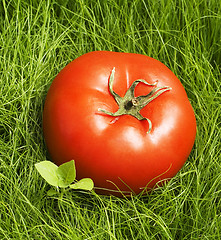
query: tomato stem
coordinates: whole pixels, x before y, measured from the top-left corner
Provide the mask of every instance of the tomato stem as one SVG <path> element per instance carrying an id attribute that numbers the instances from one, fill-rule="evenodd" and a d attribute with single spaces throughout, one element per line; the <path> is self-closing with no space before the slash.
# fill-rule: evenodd
<path id="1" fill-rule="evenodd" d="M 151 84 L 142 79 L 138 79 L 134 81 L 125 94 L 124 97 L 119 96 L 116 92 L 113 91 L 113 85 L 114 79 L 115 69 L 114 67 L 110 74 L 109 83 L 109 90 L 111 94 L 117 103 L 119 107 L 119 109 L 114 113 L 101 109 L 98 110 L 108 115 L 116 117 L 119 116 L 126 115 L 130 115 L 138 119 L 139 120 L 144 120 L 148 121 L 149 127 L 147 134 L 148 133 L 150 132 L 152 128 L 152 124 L 149 118 L 144 117 L 140 114 L 140 110 L 145 107 L 145 106 L 165 92 L 171 90 L 172 88 L 167 86 L 159 87 L 155 87 L 151 92 L 146 95 L 142 95 L 137 97 L 134 96 L 135 87 L 140 83 L 144 83 L 148 86 L 156 86 L 158 82 L 157 80 L 155 83 Z"/>

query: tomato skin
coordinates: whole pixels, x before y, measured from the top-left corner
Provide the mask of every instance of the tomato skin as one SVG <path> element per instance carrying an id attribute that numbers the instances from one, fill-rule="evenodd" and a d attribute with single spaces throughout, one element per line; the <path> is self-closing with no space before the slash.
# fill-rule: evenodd
<path id="1" fill-rule="evenodd" d="M 81 56 L 70 63 L 56 76 L 48 92 L 45 103 L 43 115 L 43 128 L 46 144 L 53 161 L 58 165 L 74 159 L 76 164 L 77 174 L 77 179 L 88 177 L 92 178 L 96 188 L 106 188 L 112 190 L 120 189 L 121 191 L 139 193 L 146 187 L 153 188 L 157 182 L 174 176 L 181 168 L 189 156 L 194 143 L 196 132 L 196 122 L 193 110 L 186 93 L 180 81 L 164 64 L 150 57 L 138 54 L 128 53 L 120 53 L 104 51 L 95 51 Z M 139 113 L 151 120 L 153 126 L 151 132 L 147 134 L 148 126 L 148 121 L 140 121 L 134 117 L 129 115 L 114 117 L 101 113 L 98 109 L 105 109 L 111 112 L 117 112 L 118 106 L 108 88 L 109 77 L 114 66 L 116 70 L 113 86 L 114 91 L 123 97 L 130 86 L 136 79 L 143 79 L 152 84 L 158 79 L 157 86 L 171 86 L 171 90 L 164 93 L 146 106 Z M 136 96 L 145 95 L 154 88 L 140 83 L 136 88 L 135 92 Z M 120 195 L 116 192 L 97 190 L 100 193 Z"/>

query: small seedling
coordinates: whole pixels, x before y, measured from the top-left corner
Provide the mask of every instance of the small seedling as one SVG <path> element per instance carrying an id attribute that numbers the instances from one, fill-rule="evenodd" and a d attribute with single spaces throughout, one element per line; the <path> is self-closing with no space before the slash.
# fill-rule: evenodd
<path id="1" fill-rule="evenodd" d="M 74 159 L 70 161 L 65 163 L 59 166 L 50 161 L 43 161 L 35 164 L 35 166 L 37 170 L 44 179 L 51 185 L 58 188 L 66 188 L 86 190 L 90 191 L 94 188 L 94 184 L 91 178 L 84 178 L 78 181 L 74 178 L 76 178 L 76 172 Z M 50 189 L 47 194 L 50 196 L 54 195 L 54 194 L 58 192 L 53 189 Z"/>

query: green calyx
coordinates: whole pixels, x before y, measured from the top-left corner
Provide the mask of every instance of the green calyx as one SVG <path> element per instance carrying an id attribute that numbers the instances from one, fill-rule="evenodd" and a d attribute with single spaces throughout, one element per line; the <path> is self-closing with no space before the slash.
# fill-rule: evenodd
<path id="1" fill-rule="evenodd" d="M 155 83 L 151 84 L 142 79 L 135 80 L 127 91 L 124 97 L 119 96 L 116 92 L 113 91 L 113 84 L 114 80 L 115 68 L 113 68 L 113 69 L 110 76 L 109 83 L 109 90 L 112 96 L 113 96 L 119 107 L 119 109 L 114 113 L 101 109 L 98 110 L 110 116 L 116 117 L 124 115 L 130 115 L 138 119 L 139 120 L 147 120 L 149 124 L 148 134 L 151 130 L 152 128 L 152 124 L 149 118 L 144 117 L 140 114 L 140 110 L 145 107 L 145 106 L 165 92 L 172 89 L 172 88 L 167 86 L 161 87 L 155 87 L 151 92 L 146 95 L 144 95 L 136 97 L 134 95 L 135 88 L 139 83 L 143 83 L 149 86 L 156 86 L 158 82 L 157 80 Z"/>

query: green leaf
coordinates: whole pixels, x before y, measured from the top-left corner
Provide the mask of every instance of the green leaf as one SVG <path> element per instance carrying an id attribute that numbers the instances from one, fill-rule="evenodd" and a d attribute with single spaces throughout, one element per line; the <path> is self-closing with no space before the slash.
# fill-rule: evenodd
<path id="1" fill-rule="evenodd" d="M 75 183 L 70 185 L 70 188 L 75 189 L 89 190 L 90 191 L 93 189 L 94 185 L 93 181 L 91 180 L 93 179 L 88 178 L 84 178 L 79 181 Z"/>
<path id="2" fill-rule="evenodd" d="M 59 192 L 54 189 L 50 189 L 49 191 L 48 189 L 47 196 L 53 196 L 57 194 L 59 194 L 57 193 Z"/>
<path id="3" fill-rule="evenodd" d="M 58 186 L 62 188 L 68 187 L 71 183 L 73 183 L 76 177 L 75 163 L 74 160 L 72 160 L 70 161 L 65 163 L 59 166 L 57 170 L 57 175 L 59 180 L 59 184 Z"/>
<path id="4" fill-rule="evenodd" d="M 39 163 L 34 164 L 37 170 L 40 174 L 50 185 L 54 186 L 58 186 L 59 184 L 59 179 L 57 175 L 57 172 L 58 166 L 53 163 L 50 161 L 43 161 Z"/>

